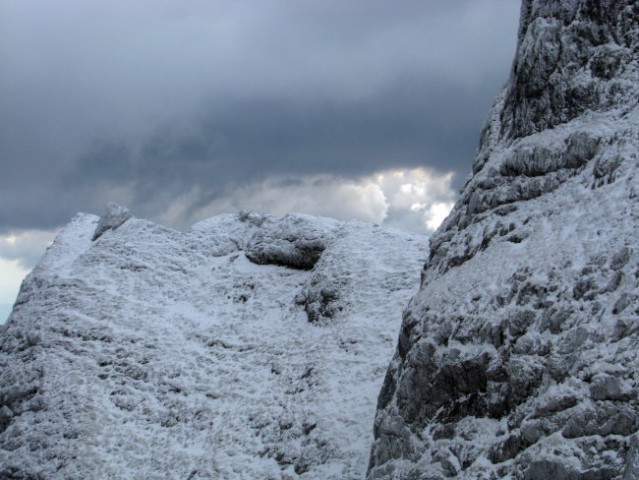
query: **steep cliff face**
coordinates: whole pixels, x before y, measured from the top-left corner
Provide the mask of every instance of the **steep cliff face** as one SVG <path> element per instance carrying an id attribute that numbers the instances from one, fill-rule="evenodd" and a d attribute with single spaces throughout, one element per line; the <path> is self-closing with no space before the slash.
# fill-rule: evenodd
<path id="1" fill-rule="evenodd" d="M 430 242 L 430 257 L 423 270 L 421 289 L 405 311 L 397 348 L 380 393 L 368 479 L 508 478 L 533 480 L 637 478 L 637 451 L 639 367 L 639 182 L 639 5 L 630 0 L 524 0 L 517 52 L 510 80 L 497 99 L 484 130 L 472 173 L 453 211 Z"/>
<path id="2" fill-rule="evenodd" d="M 637 24 L 639 5 L 633 0 L 523 0 L 517 50 L 510 83 L 501 117 L 505 134 L 517 139 L 569 121 L 591 110 L 607 110 L 625 102 L 636 91 L 632 75 L 627 75 L 636 57 L 636 47 L 639 42 Z"/>
<path id="3" fill-rule="evenodd" d="M 365 475 L 376 399 L 400 320 L 400 311 L 417 289 L 420 265 L 425 261 L 427 246 L 421 236 L 356 223 L 294 215 L 279 218 L 249 213 L 215 217 L 198 224 L 185 234 L 131 216 L 127 210 L 113 205 L 104 216 L 80 215 L 66 227 L 24 283 L 9 322 L 0 328 L 0 478 L 5 479 L 323 479 L 360 479 Z"/>

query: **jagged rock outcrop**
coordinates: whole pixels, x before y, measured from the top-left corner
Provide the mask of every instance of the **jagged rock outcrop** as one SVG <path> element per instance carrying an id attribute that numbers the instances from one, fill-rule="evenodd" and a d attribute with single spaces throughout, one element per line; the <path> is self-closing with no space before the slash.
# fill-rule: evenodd
<path id="1" fill-rule="evenodd" d="M 600 111 L 624 104 L 636 93 L 635 81 L 627 74 L 636 60 L 639 31 L 637 27 L 639 4 L 634 0 L 523 0 L 517 50 L 512 76 L 501 115 L 503 132 L 514 138 L 520 138 L 572 120 L 590 110 Z"/>
<path id="2" fill-rule="evenodd" d="M 479 479 L 508 478 L 524 480 L 633 478 L 637 471 L 636 435 L 639 428 L 639 187 L 639 5 L 633 0 L 524 0 L 517 50 L 510 81 L 497 99 L 484 130 L 472 174 L 451 214 L 431 239 L 429 260 L 423 269 L 421 289 L 405 311 L 397 348 L 380 393 L 368 479 Z"/>
<path id="3" fill-rule="evenodd" d="M 296 479 L 360 479 L 365 475 L 377 392 L 393 346 L 401 310 L 417 288 L 419 269 L 428 254 L 424 237 L 362 224 L 292 214 L 280 218 L 248 212 L 206 219 L 185 234 L 132 216 L 124 208 L 112 205 L 101 219 L 93 215 L 79 214 L 60 234 L 25 282 L 8 323 L 0 327 L 0 479 Z"/>
<path id="4" fill-rule="evenodd" d="M 132 217 L 131 213 L 127 208 L 112 202 L 108 203 L 104 213 L 100 218 L 93 234 L 92 239 L 94 241 L 96 240 L 108 230 L 114 230 L 121 226 L 125 222 Z"/>
<path id="5" fill-rule="evenodd" d="M 271 264 L 306 270 L 312 269 L 320 258 L 327 246 L 334 238 L 333 230 L 337 227 L 330 228 L 311 217 L 298 215 L 283 225 L 259 222 L 258 226 L 263 227 L 256 231 L 249 241 L 245 251 L 248 258 L 256 264 Z"/>

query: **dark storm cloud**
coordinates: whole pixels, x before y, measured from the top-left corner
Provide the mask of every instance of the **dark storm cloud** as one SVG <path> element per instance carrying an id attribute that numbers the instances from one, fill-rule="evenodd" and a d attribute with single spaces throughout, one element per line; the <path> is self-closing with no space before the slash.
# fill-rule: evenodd
<path id="1" fill-rule="evenodd" d="M 409 168 L 421 166 L 428 160 L 428 165 L 442 171 L 466 171 L 478 139 L 478 129 L 488 105 L 485 98 L 466 95 L 461 87 L 443 83 L 425 84 L 418 79 L 404 79 L 376 96 L 355 102 L 291 101 L 285 98 L 257 99 L 234 102 L 212 109 L 208 116 L 188 126 L 163 126 L 139 144 L 128 149 L 120 144 L 96 144 L 82 157 L 73 176 L 68 178 L 68 189 L 83 179 L 98 182 L 121 182 L 129 179 L 135 182 L 136 204 L 155 204 L 164 196 L 172 197 L 196 184 L 214 196 L 224 193 L 225 186 L 262 179 L 268 175 L 337 173 L 344 176 L 355 176 L 390 168 Z"/>
<path id="2" fill-rule="evenodd" d="M 0 232 L 12 228 L 50 228 L 63 223 L 78 210 L 99 212 L 110 198 L 128 204 L 138 215 L 157 217 L 173 198 L 197 185 L 202 205 L 240 185 L 272 175 L 326 173 L 348 177 L 369 174 L 379 169 L 424 166 L 457 173 L 458 184 L 467 173 L 490 102 L 506 77 L 515 40 L 518 0 L 405 1 L 400 4 L 379 0 L 202 2 L 138 1 L 126 6 L 99 6 L 68 0 L 51 5 L 38 0 L 8 0 L 0 8 L 0 55 L 6 67 L 0 71 L 0 205 Z"/>

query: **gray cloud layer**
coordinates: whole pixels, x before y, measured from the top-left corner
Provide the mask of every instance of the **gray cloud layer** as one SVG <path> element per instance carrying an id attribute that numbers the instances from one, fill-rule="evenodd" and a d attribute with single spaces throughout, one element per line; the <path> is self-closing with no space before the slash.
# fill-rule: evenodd
<path id="1" fill-rule="evenodd" d="M 457 183 L 467 174 L 488 105 L 506 78 L 515 41 L 519 0 L 458 0 L 389 2 L 380 0 L 291 0 L 213 1 L 141 0 L 108 6 L 74 0 L 51 3 L 40 0 L 8 0 L 0 5 L 0 92 L 0 232 L 15 228 L 50 228 L 64 223 L 78 210 L 99 212 L 108 199 L 127 203 L 138 216 L 157 217 L 175 197 L 196 186 L 202 193 L 194 208 L 226 194 L 230 189 L 274 175 L 330 174 L 352 178 L 383 169 L 422 166 L 458 173 Z"/>

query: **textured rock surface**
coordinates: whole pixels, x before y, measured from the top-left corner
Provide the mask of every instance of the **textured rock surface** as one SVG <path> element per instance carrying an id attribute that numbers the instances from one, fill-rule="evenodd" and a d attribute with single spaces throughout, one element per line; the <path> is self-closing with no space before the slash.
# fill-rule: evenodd
<path id="1" fill-rule="evenodd" d="M 246 248 L 246 255 L 252 261 L 258 264 L 269 264 L 285 266 L 293 268 L 308 270 L 312 269 L 320 258 L 327 245 L 334 239 L 333 228 L 320 224 L 312 217 L 301 215 L 292 216 L 289 222 L 282 224 L 265 223 L 254 215 L 246 218 L 262 227 L 254 233 Z M 239 216 L 245 216 L 242 212 Z"/>
<path id="2" fill-rule="evenodd" d="M 451 214 L 431 240 L 430 257 L 423 270 L 421 289 L 405 311 L 397 348 L 380 393 L 368 479 L 514 478 L 532 480 L 559 479 L 629 479 L 637 469 L 635 435 L 638 429 L 639 347 L 639 169 L 639 5 L 633 0 L 524 0 L 517 54 L 509 83 L 496 102 L 483 133 L 473 172 Z"/>
<path id="3" fill-rule="evenodd" d="M 291 215 L 279 218 L 247 212 L 208 219 L 185 234 L 136 218 L 113 222 L 110 212 L 101 220 L 92 215 L 81 215 L 65 228 L 24 283 L 9 322 L 0 328 L 0 479 L 295 479 L 361 479 L 365 474 L 372 435 L 375 400 L 401 319 L 399 313 L 417 289 L 420 265 L 426 260 L 427 246 L 424 237 L 358 223 Z M 110 224 L 92 241 L 97 226 Z"/>
<path id="4" fill-rule="evenodd" d="M 628 67 L 636 61 L 636 48 L 639 43 L 639 31 L 637 27 L 639 4 L 634 0 L 523 0 L 517 51 L 511 80 L 501 116 L 505 133 L 516 139 L 570 121 L 590 110 L 602 110 L 614 108 L 636 97 L 636 85 L 632 77 L 627 77 Z"/>
<path id="5" fill-rule="evenodd" d="M 96 240 L 108 230 L 114 230 L 121 226 L 125 222 L 130 219 L 132 215 L 128 209 L 114 203 L 110 202 L 99 220 L 91 240 Z"/>

